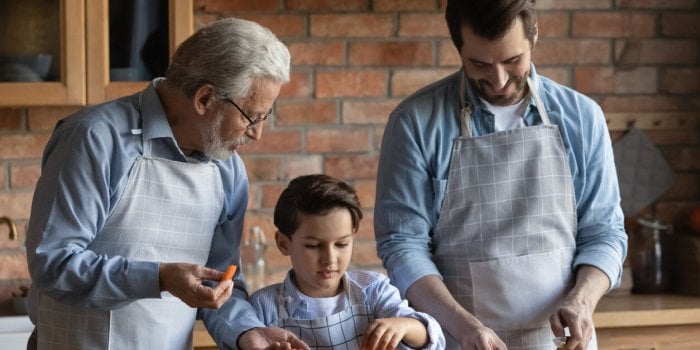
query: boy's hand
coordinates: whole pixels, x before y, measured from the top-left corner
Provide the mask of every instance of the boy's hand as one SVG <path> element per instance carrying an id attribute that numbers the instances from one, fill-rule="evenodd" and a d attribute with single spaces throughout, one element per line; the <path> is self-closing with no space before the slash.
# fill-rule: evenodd
<path id="1" fill-rule="evenodd" d="M 256 350 L 260 349 L 271 350 L 290 350 L 294 349 L 309 350 L 309 347 L 292 333 L 284 329 L 275 327 L 266 327 L 262 328 L 254 328 L 245 332 L 239 336 L 238 343 L 238 349 L 252 349 Z"/>
<path id="2" fill-rule="evenodd" d="M 377 319 L 370 324 L 362 341 L 361 350 L 391 350 L 396 349 L 399 343 L 411 332 L 410 340 L 415 341 L 405 341 L 410 347 L 419 348 L 425 345 L 427 338 L 427 331 L 421 322 L 412 318 L 385 318 L 381 319 Z M 421 343 L 415 344 L 416 339 L 424 340 Z"/>

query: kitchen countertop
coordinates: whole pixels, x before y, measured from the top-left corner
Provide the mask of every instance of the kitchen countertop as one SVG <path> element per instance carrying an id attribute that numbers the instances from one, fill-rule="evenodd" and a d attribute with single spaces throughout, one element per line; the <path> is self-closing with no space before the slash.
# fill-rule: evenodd
<path id="1" fill-rule="evenodd" d="M 631 294 L 629 295 L 613 295 L 602 298 L 597 307 L 593 317 L 597 329 L 606 328 L 634 327 L 645 326 L 663 326 L 693 324 L 700 324 L 700 296 L 664 294 Z M 201 322 L 197 321 L 194 331 L 194 347 L 212 347 L 216 346 Z"/>

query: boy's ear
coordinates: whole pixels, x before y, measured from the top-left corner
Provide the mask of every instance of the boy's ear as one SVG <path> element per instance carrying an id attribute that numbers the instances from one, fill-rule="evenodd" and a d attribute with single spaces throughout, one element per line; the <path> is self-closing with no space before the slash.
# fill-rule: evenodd
<path id="1" fill-rule="evenodd" d="M 281 253 L 285 256 L 289 256 L 289 249 L 290 239 L 279 231 L 275 231 L 275 239 L 277 247 Z"/>

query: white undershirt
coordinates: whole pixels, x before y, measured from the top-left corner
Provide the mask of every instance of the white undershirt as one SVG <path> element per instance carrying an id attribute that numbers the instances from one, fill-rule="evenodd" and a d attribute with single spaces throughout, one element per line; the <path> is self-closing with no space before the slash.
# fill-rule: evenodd
<path id="1" fill-rule="evenodd" d="M 515 104 L 507 106 L 499 106 L 493 105 L 480 98 L 481 102 L 485 105 L 490 112 L 494 114 L 494 130 L 499 131 L 525 127 L 523 116 L 527 105 L 527 98 L 524 98 L 519 102 Z"/>
<path id="2" fill-rule="evenodd" d="M 347 295 L 344 291 L 335 296 L 314 298 L 300 293 L 301 299 L 307 302 L 307 310 L 311 315 L 312 319 L 321 318 L 337 313 L 347 308 Z"/>

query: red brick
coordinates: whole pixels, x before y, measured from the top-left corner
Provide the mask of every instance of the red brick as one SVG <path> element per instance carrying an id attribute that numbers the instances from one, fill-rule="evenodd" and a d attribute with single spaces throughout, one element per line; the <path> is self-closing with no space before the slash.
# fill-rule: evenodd
<path id="1" fill-rule="evenodd" d="M 543 11 L 543 12 L 538 13 L 537 18 L 539 34 L 538 34 L 540 38 L 547 37 L 566 37 L 569 35 L 570 19 L 570 12 Z"/>
<path id="2" fill-rule="evenodd" d="M 432 43 L 425 41 L 402 41 L 400 42 L 359 42 L 351 43 L 349 47 L 349 63 L 353 66 L 421 66 L 432 65 L 434 56 Z"/>
<path id="3" fill-rule="evenodd" d="M 407 14 L 400 14 L 399 21 L 399 29 L 398 33 L 400 37 L 449 37 L 449 31 L 443 13 L 409 13 Z"/>
<path id="4" fill-rule="evenodd" d="M 388 117 L 391 112 L 397 105 L 401 101 L 398 99 L 387 99 L 389 100 L 375 101 L 347 101 L 343 103 L 343 124 L 386 124 Z"/>
<path id="5" fill-rule="evenodd" d="M 31 204 L 33 197 L 33 193 L 26 190 L 21 191 L 5 192 L 0 192 L 0 215 L 9 217 L 15 221 L 28 220 L 31 208 Z"/>
<path id="6" fill-rule="evenodd" d="M 318 71 L 316 74 L 316 96 L 320 98 L 327 97 L 359 97 L 386 96 L 387 92 L 387 81 L 385 71 L 364 70 L 356 71 L 342 70 L 340 71 Z"/>
<path id="7" fill-rule="evenodd" d="M 661 90 L 662 92 L 674 94 L 675 93 L 681 94 L 690 93 L 700 93 L 700 68 L 670 68 L 662 71 L 661 84 Z"/>
<path id="8" fill-rule="evenodd" d="M 611 93 L 613 90 L 613 79 L 614 69 L 606 66 L 604 67 L 580 67 L 575 69 L 575 88 L 583 93 L 595 93 L 599 94 L 606 93 Z"/>
<path id="9" fill-rule="evenodd" d="M 321 12 L 330 11 L 336 12 L 357 11 L 362 11 L 369 10 L 369 0 L 284 0 L 285 5 L 284 6 L 285 10 L 300 11 L 310 11 L 314 12 L 317 11 Z"/>
<path id="10" fill-rule="evenodd" d="M 261 185 L 262 193 L 263 193 L 262 198 L 262 208 L 274 208 L 281 192 L 285 189 L 288 184 L 276 183 L 274 184 L 265 184 Z"/>
<path id="11" fill-rule="evenodd" d="M 578 0 L 538 0 L 536 3 L 536 7 L 539 11 L 544 10 L 566 10 L 589 9 L 607 9 L 612 8 L 612 0 L 588 0 L 584 1 Z"/>
<path id="12" fill-rule="evenodd" d="M 365 268 L 368 266 L 381 266 L 381 261 L 377 255 L 376 247 L 376 243 L 373 241 L 364 241 L 356 240 L 353 245 L 354 245 L 353 255 L 351 260 L 353 265 L 357 266 L 357 268 Z"/>
<path id="13" fill-rule="evenodd" d="M 82 107 L 33 107 L 28 109 L 28 126 L 30 131 L 52 131 L 58 121 L 82 109 Z"/>
<path id="14" fill-rule="evenodd" d="M 376 188 L 376 180 L 359 180 L 354 183 L 354 187 L 358 194 L 362 208 L 370 209 L 374 208 L 375 204 Z"/>
<path id="15" fill-rule="evenodd" d="M 398 70 L 393 73 L 391 80 L 391 96 L 395 97 L 406 96 L 431 83 L 447 76 L 455 72 L 455 69 L 424 69 L 422 70 Z"/>
<path id="16" fill-rule="evenodd" d="M 698 56 L 697 42 L 693 40 L 673 39 L 652 39 L 648 40 L 642 40 L 637 43 L 639 47 L 633 52 L 636 59 L 636 64 L 695 64 Z M 617 40 L 615 43 L 615 56 L 620 57 L 628 43 L 624 40 Z"/>
<path id="17" fill-rule="evenodd" d="M 284 171 L 284 179 L 288 181 L 302 175 L 323 173 L 323 157 L 319 155 L 305 155 L 293 156 L 288 157 Z"/>
<path id="18" fill-rule="evenodd" d="M 248 156 L 242 157 L 246 168 L 248 177 L 250 182 L 261 181 L 278 181 L 282 179 L 281 172 L 281 159 L 277 157 L 258 157 L 252 155 Z"/>
<path id="19" fill-rule="evenodd" d="M 435 1 L 429 0 L 373 0 L 373 10 L 379 12 L 379 11 L 386 12 L 418 11 L 437 11 L 441 9 L 436 6 Z"/>
<path id="20" fill-rule="evenodd" d="M 12 189 L 30 189 L 34 187 L 41 173 L 41 166 L 39 162 L 34 163 L 13 163 L 11 166 L 10 180 Z"/>
<path id="21" fill-rule="evenodd" d="M 198 3 L 199 10 L 206 12 L 221 12 L 225 13 L 245 11 L 267 11 L 271 12 L 280 10 L 279 1 L 277 0 L 266 0 L 244 1 L 218 0 L 205 0 Z"/>
<path id="22" fill-rule="evenodd" d="M 564 64 L 568 65 L 575 64 L 609 64 L 612 46 L 608 40 L 590 39 L 567 40 L 565 39 L 540 39 L 536 45 L 533 52 L 533 60 L 537 65 L 558 64 Z"/>
<path id="23" fill-rule="evenodd" d="M 250 211 L 246 213 L 243 227 L 243 231 L 244 235 L 248 235 L 252 227 L 257 226 L 262 229 L 268 243 L 268 247 L 271 247 L 271 244 L 274 245 L 274 233 L 276 229 L 273 222 L 273 214 L 272 210 L 258 210 Z"/>
<path id="24" fill-rule="evenodd" d="M 8 280 L 23 279 L 27 280 L 30 278 L 28 268 L 26 254 L 24 253 L 13 253 L 11 254 L 4 254 L 0 255 L 0 280 Z"/>
<path id="25" fill-rule="evenodd" d="M 374 14 L 313 14 L 310 17 L 310 32 L 312 37 L 386 37 L 391 36 L 395 29 L 393 15 Z"/>
<path id="26" fill-rule="evenodd" d="M 372 179 L 376 178 L 378 159 L 378 155 L 366 155 L 340 156 L 327 156 L 324 165 L 326 174 L 346 180 L 361 179 Z"/>
<path id="27" fill-rule="evenodd" d="M 602 94 L 606 93 L 625 94 L 635 94 L 656 93 L 658 84 L 656 70 L 653 68 L 647 67 L 630 70 L 616 70 L 610 67 L 579 67 L 575 69 L 575 88 L 583 93 Z"/>
<path id="28" fill-rule="evenodd" d="M 360 128 L 346 128 L 337 129 L 313 129 L 307 130 L 306 141 L 307 151 L 316 153 L 329 152 L 367 152 L 370 148 L 370 135 L 368 129 Z"/>
<path id="29" fill-rule="evenodd" d="M 616 0 L 616 6 L 621 9 L 630 8 L 660 9 L 691 9 L 697 7 L 697 0 Z"/>
<path id="30" fill-rule="evenodd" d="M 22 129 L 23 125 L 23 109 L 15 108 L 0 108 L 0 131 L 11 130 L 9 131 L 14 131 Z"/>
<path id="31" fill-rule="evenodd" d="M 290 73 L 290 80 L 287 84 L 283 85 L 280 91 L 279 98 L 283 99 L 287 98 L 302 97 L 309 97 L 311 94 L 311 80 L 309 71 L 304 71 L 292 70 Z"/>
<path id="32" fill-rule="evenodd" d="M 693 13 L 661 13 L 661 32 L 664 36 L 687 37 L 700 37 L 700 13 L 697 12 Z"/>
<path id="33" fill-rule="evenodd" d="M 604 111 L 609 112 L 642 112 L 675 111 L 679 110 L 679 100 L 676 98 L 668 96 L 620 96 L 610 95 L 601 97 L 600 104 Z"/>
<path id="34" fill-rule="evenodd" d="M 537 66 L 537 73 L 555 81 L 566 86 L 573 87 L 573 85 L 570 68 L 565 67 L 551 67 L 545 66 L 541 67 Z"/>
<path id="35" fill-rule="evenodd" d="M 0 158 L 10 159 L 31 158 L 40 158 L 50 135 L 46 133 L 36 133 L 34 134 L 12 135 L 3 135 L 0 139 Z"/>
<path id="36" fill-rule="evenodd" d="M 373 216 L 373 208 L 368 209 L 362 209 L 363 217 L 361 221 L 360 225 L 356 234 L 355 239 L 361 241 L 368 241 L 374 242 Z"/>
<path id="37" fill-rule="evenodd" d="M 288 44 L 293 65 L 311 65 L 315 66 L 320 65 L 340 65 L 345 63 L 345 46 L 342 42 L 336 41 L 326 41 L 322 42 L 297 42 Z"/>
<path id="38" fill-rule="evenodd" d="M 286 103 L 277 105 L 276 126 L 315 125 L 338 124 L 337 107 L 337 102 L 325 100 L 312 100 L 308 101 Z"/>
<path id="39" fill-rule="evenodd" d="M 451 66 L 456 68 L 462 66 L 462 62 L 459 54 L 456 48 L 451 40 L 442 40 L 437 44 L 439 45 L 438 52 L 438 65 L 442 67 L 443 66 Z"/>
<path id="40" fill-rule="evenodd" d="M 607 12 L 581 12 L 583 13 L 573 13 L 572 28 L 573 35 L 577 37 L 649 37 L 654 35 L 655 25 L 654 15 L 647 13 Z"/>
<path id="41" fill-rule="evenodd" d="M 304 15 L 288 14 L 245 14 L 237 17 L 253 21 L 269 29 L 277 36 L 281 38 L 290 37 L 304 37 L 307 35 L 306 22 L 306 18 Z"/>
<path id="42" fill-rule="evenodd" d="M 239 153 L 243 155 L 251 154 L 288 153 L 296 153 L 301 151 L 301 131 L 285 131 L 271 130 L 265 127 L 261 140 L 253 142 L 247 145 L 241 146 L 238 150 Z"/>

